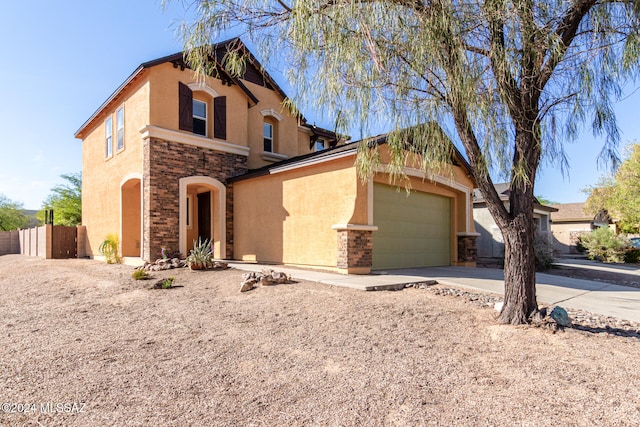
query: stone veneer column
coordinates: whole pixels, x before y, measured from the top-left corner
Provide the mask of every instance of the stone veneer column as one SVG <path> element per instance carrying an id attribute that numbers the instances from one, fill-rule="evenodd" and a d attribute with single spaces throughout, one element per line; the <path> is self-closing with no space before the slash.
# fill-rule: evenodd
<path id="1" fill-rule="evenodd" d="M 227 186 L 226 211 L 226 258 L 232 257 L 233 251 L 233 199 L 232 192 L 226 182 L 228 178 L 247 172 L 247 157 L 242 155 L 227 153 L 211 149 L 151 137 L 144 139 L 143 153 L 144 157 L 143 194 L 144 201 L 143 212 L 143 260 L 152 261 L 159 257 L 162 247 L 174 250 L 179 248 L 179 182 L 181 178 L 196 176 L 206 176 L 216 179 Z"/>
<path id="2" fill-rule="evenodd" d="M 337 231 L 337 243 L 338 247 L 337 260 L 337 268 L 341 273 L 352 274 L 366 274 L 370 273 L 372 265 L 372 232 L 377 230 L 376 226 L 353 224 L 333 225 L 332 228 Z"/>
<path id="3" fill-rule="evenodd" d="M 478 257 L 477 254 L 477 239 L 480 234 L 476 233 L 462 232 L 464 233 L 457 233 L 458 245 L 458 265 L 464 265 L 475 266 Z"/>

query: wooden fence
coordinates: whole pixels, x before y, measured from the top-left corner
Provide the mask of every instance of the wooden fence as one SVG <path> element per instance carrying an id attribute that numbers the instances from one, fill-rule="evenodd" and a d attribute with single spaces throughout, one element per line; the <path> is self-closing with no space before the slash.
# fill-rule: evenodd
<path id="1" fill-rule="evenodd" d="M 35 256 L 47 259 L 57 259 L 83 257 L 85 256 L 84 244 L 86 233 L 84 226 L 70 227 L 47 224 L 43 226 L 0 233 L 0 255 L 11 254 L 20 254 L 30 256 Z"/>

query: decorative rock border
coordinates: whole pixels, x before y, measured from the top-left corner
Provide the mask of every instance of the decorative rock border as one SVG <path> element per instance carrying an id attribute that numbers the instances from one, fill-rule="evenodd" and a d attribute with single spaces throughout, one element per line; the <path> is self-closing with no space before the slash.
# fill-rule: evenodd
<path id="1" fill-rule="evenodd" d="M 161 258 L 152 263 L 147 262 L 142 266 L 135 268 L 139 270 L 152 271 L 160 271 L 172 269 L 177 268 L 182 268 L 186 266 L 186 261 L 178 258 L 166 259 Z M 210 267 L 203 270 L 223 270 L 229 268 L 227 263 L 223 261 L 213 261 Z"/>

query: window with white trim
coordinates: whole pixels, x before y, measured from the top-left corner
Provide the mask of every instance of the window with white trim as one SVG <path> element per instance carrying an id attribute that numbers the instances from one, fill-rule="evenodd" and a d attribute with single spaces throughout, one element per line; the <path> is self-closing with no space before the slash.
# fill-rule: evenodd
<path id="1" fill-rule="evenodd" d="M 193 99 L 193 133 L 198 134 L 203 136 L 207 136 L 207 103 L 199 100 Z"/>
<path id="2" fill-rule="evenodd" d="M 112 118 L 110 115 L 105 121 L 105 157 L 108 158 L 112 156 L 112 130 L 113 132 Z"/>
<path id="3" fill-rule="evenodd" d="M 117 147 L 117 151 L 124 149 L 124 107 L 122 107 L 117 110 L 116 115 L 116 129 Z"/>
<path id="4" fill-rule="evenodd" d="M 264 147 L 264 151 L 267 152 L 274 152 L 274 147 L 273 142 L 274 136 L 273 129 L 273 125 L 270 123 L 265 122 L 263 125 Z"/>
<path id="5" fill-rule="evenodd" d="M 324 150 L 326 148 L 326 144 L 324 140 L 320 139 L 317 139 L 314 145 L 314 151 L 316 151 L 316 152 Z"/>

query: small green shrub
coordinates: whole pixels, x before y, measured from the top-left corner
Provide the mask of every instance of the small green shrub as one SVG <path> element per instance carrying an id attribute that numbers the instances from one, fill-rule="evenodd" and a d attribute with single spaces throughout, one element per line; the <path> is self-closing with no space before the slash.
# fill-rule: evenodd
<path id="1" fill-rule="evenodd" d="M 584 245 L 582 241 L 582 237 L 579 237 L 577 240 L 576 245 L 576 249 L 579 253 L 583 253 L 587 251 L 587 249 Z"/>
<path id="2" fill-rule="evenodd" d="M 173 287 L 174 278 L 173 276 L 166 279 L 162 282 L 161 287 L 163 289 L 168 289 Z"/>
<path id="3" fill-rule="evenodd" d="M 101 254 L 105 256 L 107 264 L 113 264 L 121 262 L 121 258 L 119 254 L 119 238 L 117 234 L 108 234 L 105 239 L 100 245 L 98 249 Z"/>
<path id="4" fill-rule="evenodd" d="M 628 241 L 625 237 L 616 235 L 613 231 L 608 228 L 603 227 L 596 229 L 589 233 L 584 234 L 581 238 L 582 244 L 587 248 L 589 259 L 593 259 L 600 260 L 607 263 L 620 263 L 624 261 L 625 252 L 630 245 Z"/>
<path id="5" fill-rule="evenodd" d="M 145 270 L 141 269 L 136 269 L 132 274 L 132 278 L 135 280 L 146 280 L 150 278 L 150 274 Z"/>

